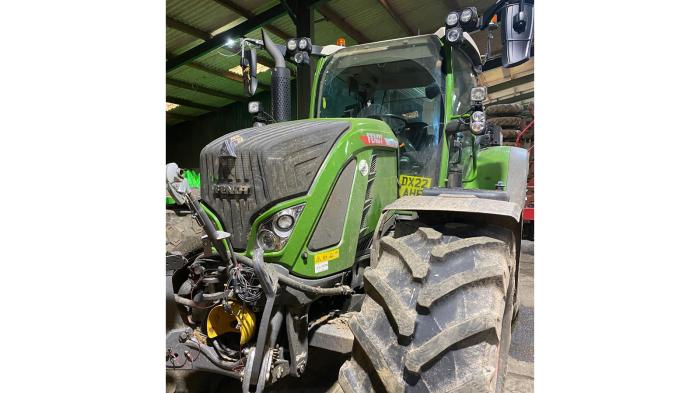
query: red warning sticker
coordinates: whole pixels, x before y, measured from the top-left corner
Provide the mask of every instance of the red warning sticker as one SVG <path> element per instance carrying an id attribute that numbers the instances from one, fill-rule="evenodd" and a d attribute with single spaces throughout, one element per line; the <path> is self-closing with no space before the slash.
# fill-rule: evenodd
<path id="1" fill-rule="evenodd" d="M 398 147 L 398 141 L 393 138 L 386 138 L 380 134 L 369 133 L 359 136 L 365 145 L 373 145 L 393 147 L 395 148 Z"/>

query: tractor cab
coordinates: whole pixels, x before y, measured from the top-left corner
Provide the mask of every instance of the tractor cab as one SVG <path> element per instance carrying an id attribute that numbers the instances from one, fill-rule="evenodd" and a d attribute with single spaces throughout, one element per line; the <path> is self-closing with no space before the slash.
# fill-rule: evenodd
<path id="1" fill-rule="evenodd" d="M 423 188 L 437 186 L 439 182 L 443 144 L 441 136 L 445 125 L 453 114 L 464 114 L 471 108 L 470 91 L 476 85 L 474 64 L 464 51 L 446 47 L 442 39 L 444 32 L 441 28 L 437 33 L 359 45 L 341 49 L 327 57 L 319 68 L 315 87 L 316 98 L 312 108 L 314 118 L 370 118 L 384 121 L 396 135 L 399 143 L 399 170 L 402 195 L 419 194 Z M 448 65 L 451 53 L 454 62 Z M 451 102 L 450 106 L 446 108 L 446 101 Z"/>

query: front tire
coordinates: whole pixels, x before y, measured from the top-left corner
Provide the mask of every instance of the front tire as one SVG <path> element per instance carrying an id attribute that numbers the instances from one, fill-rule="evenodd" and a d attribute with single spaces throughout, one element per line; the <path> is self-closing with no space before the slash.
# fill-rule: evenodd
<path id="1" fill-rule="evenodd" d="M 346 393 L 375 391 L 400 392 L 503 392 L 506 372 L 512 319 L 515 263 L 515 237 L 511 231 L 497 227 L 479 227 L 460 224 L 438 227 L 419 226 L 415 232 L 396 239 L 393 232 L 381 239 L 377 261 L 364 272 L 365 287 L 368 295 L 359 314 L 351 319 L 349 325 L 355 336 L 352 358 L 342 366 L 339 375 L 339 384 Z"/>

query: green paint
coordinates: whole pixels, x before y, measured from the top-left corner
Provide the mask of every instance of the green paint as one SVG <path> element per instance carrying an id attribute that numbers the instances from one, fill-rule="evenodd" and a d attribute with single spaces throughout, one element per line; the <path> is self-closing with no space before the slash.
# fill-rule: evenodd
<path id="1" fill-rule="evenodd" d="M 259 225 L 268 218 L 280 210 L 303 203 L 305 206 L 295 225 L 288 241 L 282 250 L 274 252 L 265 252 L 265 261 L 282 264 L 298 277 L 319 278 L 350 268 L 355 263 L 355 254 L 360 233 L 360 227 L 365 200 L 368 176 L 363 176 L 357 164 L 345 222 L 343 228 L 339 228 L 343 233 L 339 244 L 324 250 L 310 251 L 307 246 L 337 179 L 345 165 L 352 160 L 365 160 L 368 166 L 371 165 L 372 155 L 377 154 L 378 158 L 373 188 L 376 193 L 370 210 L 367 216 L 367 229 L 361 235 L 373 232 L 383 207 L 395 200 L 397 196 L 395 148 L 365 145 L 360 136 L 369 133 L 381 135 L 385 138 L 395 138 L 394 134 L 384 122 L 372 119 L 341 119 L 351 123 L 351 128 L 342 135 L 336 143 L 320 168 L 317 176 L 306 195 L 281 202 L 263 213 L 255 219 L 248 240 L 246 254 L 250 256 L 252 251 L 256 246 L 256 236 Z M 340 250 L 339 258 L 329 261 L 328 270 L 318 273 L 314 272 L 314 255 L 336 248 Z M 308 256 L 303 259 L 303 252 Z"/>
<path id="2" fill-rule="evenodd" d="M 309 110 L 309 118 L 314 118 L 316 111 L 316 104 L 318 85 L 323 68 L 326 63 L 327 57 L 320 57 L 317 62 L 316 70 L 314 76 L 312 84 L 310 101 Z"/>
<path id="3" fill-rule="evenodd" d="M 511 147 L 503 146 L 497 146 L 480 150 L 478 155 L 476 164 L 478 170 L 473 178 L 463 182 L 463 188 L 476 189 L 492 190 L 496 189 L 496 184 L 501 180 L 506 187 L 508 180 L 509 160 Z"/>
<path id="4" fill-rule="evenodd" d="M 218 218 L 204 203 L 200 202 L 200 206 L 211 220 L 212 220 L 217 231 L 223 231 L 223 226 Z M 227 251 L 230 251 L 227 243 L 224 243 L 225 247 L 226 247 Z M 212 248 L 213 251 L 216 251 L 213 247 Z"/>

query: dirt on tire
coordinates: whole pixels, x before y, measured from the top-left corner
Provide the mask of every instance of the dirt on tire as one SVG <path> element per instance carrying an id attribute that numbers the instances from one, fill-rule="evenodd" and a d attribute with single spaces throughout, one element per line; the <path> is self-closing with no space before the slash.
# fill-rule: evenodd
<path id="1" fill-rule="evenodd" d="M 366 297 L 359 313 L 351 319 L 349 325 L 355 336 L 352 358 L 341 367 L 338 382 L 345 393 L 377 391 L 398 392 L 503 392 L 506 373 L 512 315 L 515 262 L 515 237 L 511 231 L 499 227 L 448 224 L 438 227 L 419 226 L 414 232 L 402 237 L 394 237 L 396 233 L 407 233 L 398 229 L 380 240 L 378 257 L 364 273 Z"/>
<path id="2" fill-rule="evenodd" d="M 190 212 L 182 212 L 170 209 L 166 209 L 166 254 L 172 254 L 178 252 L 185 256 L 189 255 L 202 249 L 202 243 L 201 238 L 203 234 L 203 229 L 196 221 Z"/>

